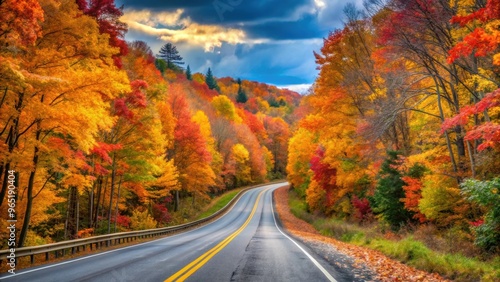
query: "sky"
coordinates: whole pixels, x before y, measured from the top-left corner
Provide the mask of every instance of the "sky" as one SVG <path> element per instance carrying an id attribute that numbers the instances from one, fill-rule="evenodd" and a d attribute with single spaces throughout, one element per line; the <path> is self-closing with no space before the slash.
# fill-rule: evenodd
<path id="1" fill-rule="evenodd" d="M 129 31 L 126 36 L 127 41 L 141 40 L 146 42 L 156 55 L 163 45 L 169 42 L 175 45 L 180 54 L 193 73 L 200 72 L 205 74 L 210 66 L 216 78 L 228 76 L 271 84 L 304 93 L 314 81 L 318 73 L 315 62 L 313 51 L 319 52 L 323 42 L 323 38 L 327 37 L 329 32 L 342 27 L 343 9 L 348 2 L 362 8 L 362 0 L 289 0 L 285 1 L 271 0 L 116 0 L 117 6 L 123 5 L 124 11 L 121 21 L 127 23 Z"/>

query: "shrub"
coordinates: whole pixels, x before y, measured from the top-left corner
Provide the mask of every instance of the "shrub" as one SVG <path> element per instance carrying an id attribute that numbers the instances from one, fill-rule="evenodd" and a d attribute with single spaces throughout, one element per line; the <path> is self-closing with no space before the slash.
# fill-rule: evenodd
<path id="1" fill-rule="evenodd" d="M 143 211 L 143 212 L 136 210 L 135 212 L 134 210 L 131 219 L 131 228 L 134 230 L 143 230 L 156 228 L 157 224 L 157 223 L 149 214 L 147 210 Z"/>
<path id="2" fill-rule="evenodd" d="M 485 208 L 487 212 L 484 218 L 484 223 L 474 228 L 476 232 L 476 238 L 475 243 L 486 251 L 492 252 L 496 252 L 500 250 L 500 197 L 499 193 L 500 187 L 500 178 L 496 178 L 490 181 L 481 181 L 472 179 L 468 179 L 461 184 L 462 190 L 469 200 L 477 203 Z"/>

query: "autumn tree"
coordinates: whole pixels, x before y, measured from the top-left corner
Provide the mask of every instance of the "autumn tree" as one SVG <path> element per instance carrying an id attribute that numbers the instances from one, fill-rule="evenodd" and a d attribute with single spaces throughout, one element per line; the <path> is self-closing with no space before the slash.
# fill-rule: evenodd
<path id="1" fill-rule="evenodd" d="M 169 104 L 176 122 L 174 133 L 174 143 L 172 148 L 167 151 L 167 157 L 174 160 L 174 163 L 179 172 L 179 179 L 181 191 L 192 193 L 193 197 L 196 195 L 201 196 L 208 191 L 209 187 L 215 185 L 215 175 L 210 165 L 212 157 L 208 148 L 207 141 L 203 136 L 200 129 L 200 125 L 193 121 L 189 106 L 185 97 L 184 91 L 181 85 L 175 84 L 171 86 L 168 98 Z M 176 205 L 175 212 L 178 208 L 180 190 L 175 190 L 175 203 Z"/>
<path id="2" fill-rule="evenodd" d="M 289 126 L 283 119 L 279 118 L 266 117 L 264 120 L 264 124 L 269 138 L 266 147 L 270 150 L 273 155 L 274 161 L 274 166 L 273 170 L 275 177 L 279 178 L 284 175 L 285 175 L 286 171 L 288 148 L 287 142 L 290 137 L 290 131 Z"/>
<path id="3" fill-rule="evenodd" d="M 248 162 L 249 160 L 249 153 L 247 149 L 241 144 L 237 144 L 232 147 L 232 157 L 234 158 L 235 166 L 235 170 L 236 186 L 241 186 L 247 184 L 251 182 L 250 167 Z"/>
<path id="4" fill-rule="evenodd" d="M 13 44 L 20 46 L 33 44 L 37 38 L 41 35 L 41 28 L 40 24 L 44 19 L 44 14 L 39 1 L 35 0 L 24 0 L 18 1 L 8 0 L 0 1 L 0 37 L 3 39 L 0 39 L 1 53 L 8 51 L 4 48 Z"/>
<path id="5" fill-rule="evenodd" d="M 24 244 L 32 217 L 32 209 L 46 204 L 34 201 L 39 195 L 43 194 L 47 185 L 52 188 L 58 184 L 51 170 L 62 162 L 70 163 L 69 159 L 64 160 L 53 158 L 50 151 L 46 151 L 46 143 L 54 136 L 63 137 L 75 151 L 89 152 L 96 142 L 96 134 L 101 130 L 109 129 L 114 121 L 109 114 L 110 102 L 119 92 L 128 91 L 128 82 L 125 73 L 117 71 L 113 64 L 112 57 L 116 55 L 116 50 L 109 45 L 108 35 L 100 33 L 98 24 L 95 19 L 82 15 L 75 3 L 66 0 L 59 4 L 49 1 L 40 1 L 47 19 L 41 25 L 44 35 L 38 39 L 35 45 L 29 47 L 23 55 L 19 56 L 18 69 L 23 71 L 17 73 L 15 80 L 10 80 L 1 111 L 9 115 L 2 125 L 8 134 L 2 134 L 3 143 L 12 145 L 8 159 L 3 160 L 3 166 L 18 170 L 26 175 L 20 184 L 26 187 L 26 197 L 20 203 L 24 207 L 23 224 L 19 238 L 19 247 Z M 64 158 L 71 158 L 70 154 Z"/>
<path id="6" fill-rule="evenodd" d="M 116 66 L 121 68 L 121 61 L 120 57 L 126 54 L 128 50 L 127 45 L 124 38 L 127 31 L 127 25 L 119 20 L 123 13 L 123 7 L 119 8 L 115 6 L 114 0 L 96 0 L 92 1 L 86 0 L 77 0 L 78 7 L 86 14 L 96 19 L 99 25 L 99 31 L 109 35 L 109 43 L 111 46 L 119 48 L 119 54 L 114 55 L 114 61 Z"/>
<path id="7" fill-rule="evenodd" d="M 312 176 L 312 172 L 310 169 L 310 162 L 316 149 L 317 145 L 314 141 L 314 134 L 303 128 L 299 128 L 295 134 L 290 139 L 288 148 L 287 173 L 287 177 L 293 187 L 301 197 L 305 197 L 307 189 L 311 181 Z"/>

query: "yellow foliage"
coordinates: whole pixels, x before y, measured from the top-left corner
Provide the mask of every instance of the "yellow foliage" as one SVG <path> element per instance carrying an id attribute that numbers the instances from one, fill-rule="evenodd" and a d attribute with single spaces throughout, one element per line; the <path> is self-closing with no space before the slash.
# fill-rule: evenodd
<path id="1" fill-rule="evenodd" d="M 236 163 L 236 170 L 235 175 L 239 184 L 245 184 L 251 182 L 251 168 L 249 164 L 250 154 L 243 144 L 238 143 L 233 146 L 231 152 L 234 159 Z"/>
<path id="2" fill-rule="evenodd" d="M 445 176 L 433 174 L 434 175 L 426 175 L 423 180 L 424 186 L 422 189 L 422 197 L 419 202 L 418 206 L 421 212 L 427 218 L 439 226 L 444 227 L 455 225 L 464 221 L 464 213 L 466 209 L 463 205 L 467 205 L 460 194 L 460 189 L 456 187 L 456 183 L 454 183 L 452 178 Z"/>
<path id="3" fill-rule="evenodd" d="M 233 103 L 227 96 L 223 95 L 219 95 L 219 96 L 214 97 L 211 102 L 217 113 L 217 115 L 225 118 L 231 121 L 233 121 L 237 123 L 241 123 L 242 121 L 241 117 L 237 114 L 236 109 Z"/>
<path id="4" fill-rule="evenodd" d="M 307 182 L 312 176 L 312 171 L 309 169 L 310 165 L 310 161 L 316 149 L 317 145 L 314 141 L 315 137 L 311 132 L 304 128 L 299 128 L 297 131 L 289 141 L 288 153 L 287 172 L 288 173 L 287 177 L 290 182 L 296 189 L 302 186 L 302 184 Z M 304 191 L 300 191 L 301 196 L 304 196 Z"/>
<path id="5" fill-rule="evenodd" d="M 306 202 L 311 210 L 316 211 L 324 211 L 325 207 L 324 203 L 325 199 L 325 190 L 321 188 L 319 184 L 314 180 L 312 180 L 308 187 L 306 191 Z"/>
<path id="6" fill-rule="evenodd" d="M 131 221 L 131 229 L 134 230 L 143 230 L 152 229 L 157 227 L 157 223 L 155 219 L 151 217 L 147 210 L 142 211 L 136 210 L 132 212 Z"/>

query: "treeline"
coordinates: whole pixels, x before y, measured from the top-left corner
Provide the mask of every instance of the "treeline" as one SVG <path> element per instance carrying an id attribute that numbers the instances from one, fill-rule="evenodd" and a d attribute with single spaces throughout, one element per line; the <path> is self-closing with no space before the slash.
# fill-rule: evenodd
<path id="1" fill-rule="evenodd" d="M 111 0 L 95 1 L 77 0 L 0 1 L 0 108 L 0 213 L 6 218 L 9 206 L 8 199 L 9 171 L 15 171 L 17 191 L 15 209 L 17 217 L 17 247 L 119 231 L 152 228 L 184 221 L 186 207 L 194 207 L 211 196 L 236 187 L 282 177 L 285 173 L 289 125 L 294 119 L 292 114 L 300 99 L 299 94 L 254 82 L 225 78 L 215 81 L 218 89 L 210 89 L 203 74 L 196 74 L 165 62 L 158 67 L 158 60 L 145 42 L 125 42 L 126 26 L 118 20 L 122 13 Z M 7 220 L 0 221 L 1 248 L 7 247 Z"/>
<path id="2" fill-rule="evenodd" d="M 308 113 L 300 122 L 289 144 L 288 176 L 295 189 L 306 202 L 310 211 L 361 222 L 374 221 L 393 230 L 403 227 L 434 226 L 443 234 L 452 230 L 456 240 L 474 240 L 477 245 L 490 252 L 498 251 L 500 244 L 500 153 L 500 66 L 499 39 L 500 1 L 454 1 L 442 0 L 420 1 L 391 0 L 387 1 L 372 0 L 367 2 L 362 12 L 349 5 L 344 9 L 346 22 L 343 28 L 332 32 L 325 40 L 320 53 L 315 54 L 320 73 L 309 96 L 303 99 L 302 104 Z"/>

